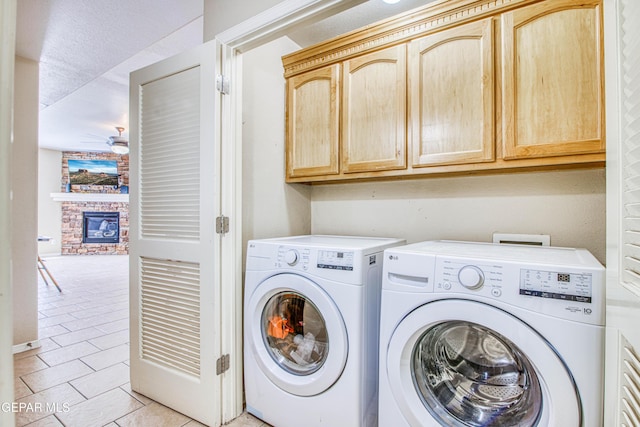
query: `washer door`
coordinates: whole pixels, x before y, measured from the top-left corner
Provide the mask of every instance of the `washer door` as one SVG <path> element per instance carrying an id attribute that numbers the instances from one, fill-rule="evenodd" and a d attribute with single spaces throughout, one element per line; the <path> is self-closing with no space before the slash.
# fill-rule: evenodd
<path id="1" fill-rule="evenodd" d="M 405 317 L 394 331 L 387 348 L 387 377 L 394 397 L 405 417 L 412 426 L 436 425 L 456 426 L 580 426 L 582 417 L 581 405 L 575 384 L 564 363 L 547 341 L 525 323 L 498 308 L 478 302 L 463 300 L 442 300 L 423 305 Z"/>
<path id="2" fill-rule="evenodd" d="M 293 274 L 280 274 L 271 277 L 260 284 L 250 298 L 247 308 L 250 322 L 245 333 L 250 334 L 250 346 L 258 365 L 266 376 L 276 385 L 287 392 L 301 396 L 311 396 L 321 393 L 330 387 L 338 380 L 345 366 L 348 352 L 347 332 L 341 314 L 333 301 L 317 284 L 306 278 Z"/>

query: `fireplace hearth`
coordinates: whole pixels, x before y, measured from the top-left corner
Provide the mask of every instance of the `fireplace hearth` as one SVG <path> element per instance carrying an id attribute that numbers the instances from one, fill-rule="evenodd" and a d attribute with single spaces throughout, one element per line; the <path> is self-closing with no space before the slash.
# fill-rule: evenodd
<path id="1" fill-rule="evenodd" d="M 82 242 L 87 244 L 96 243 L 119 243 L 119 212 L 83 212 L 83 238 Z"/>

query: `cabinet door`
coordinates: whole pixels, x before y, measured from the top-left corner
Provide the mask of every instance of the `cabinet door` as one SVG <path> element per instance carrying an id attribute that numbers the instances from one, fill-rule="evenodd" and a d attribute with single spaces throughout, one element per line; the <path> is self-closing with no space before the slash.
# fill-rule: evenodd
<path id="1" fill-rule="evenodd" d="M 495 97 L 494 93 L 493 22 L 491 18 L 430 35 L 411 42 L 409 46 L 409 124 L 414 167 L 434 165 L 484 162 L 494 160 L 494 120 Z"/>
<path id="2" fill-rule="evenodd" d="M 308 72 L 288 79 L 287 84 L 287 144 L 286 151 L 287 177 L 297 177 L 338 174 L 339 108 L 339 63 L 332 66 Z"/>
<path id="3" fill-rule="evenodd" d="M 406 45 L 400 45 L 349 60 L 344 63 L 344 86 L 342 120 L 342 171 L 346 173 L 400 169 L 406 168 Z"/>
<path id="4" fill-rule="evenodd" d="M 564 155 L 601 152 L 605 149 L 604 134 L 601 1 L 585 0 L 578 3 L 574 0 L 550 0 L 502 14 L 503 106 L 503 137 L 504 157 L 508 159 Z"/>

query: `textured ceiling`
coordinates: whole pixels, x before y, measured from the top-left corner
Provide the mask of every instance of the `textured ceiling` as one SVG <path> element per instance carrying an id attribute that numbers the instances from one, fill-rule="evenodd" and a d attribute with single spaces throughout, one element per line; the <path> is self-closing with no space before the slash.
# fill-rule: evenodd
<path id="1" fill-rule="evenodd" d="M 129 72 L 202 43 L 202 22 L 203 0 L 19 0 L 18 4 L 17 21 L 16 54 L 40 63 L 40 115 L 39 138 L 41 147 L 69 150 L 91 151 L 108 149 L 105 140 L 116 133 L 114 126 L 128 126 L 128 76 Z"/>
<path id="2" fill-rule="evenodd" d="M 19 0 L 18 8 L 16 54 L 40 63 L 40 92 L 39 143 L 40 147 L 66 151 L 107 151 L 106 139 L 116 133 L 115 126 L 128 127 L 128 81 L 130 72 L 201 44 L 203 39 L 203 0 Z M 379 0 L 369 0 L 355 7 L 290 34 L 291 38 L 303 47 L 320 42 L 379 20 L 425 4 L 431 0 L 404 0 L 394 5 L 388 5 Z M 230 0 L 206 0 L 226 2 Z"/>

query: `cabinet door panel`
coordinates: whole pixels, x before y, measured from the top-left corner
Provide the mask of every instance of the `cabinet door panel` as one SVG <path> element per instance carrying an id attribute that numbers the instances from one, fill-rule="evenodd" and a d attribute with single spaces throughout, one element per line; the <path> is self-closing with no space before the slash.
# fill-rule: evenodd
<path id="1" fill-rule="evenodd" d="M 502 19 L 503 37 L 503 140 L 505 158 L 537 157 L 598 152 L 604 151 L 604 118 L 602 93 L 601 30 L 600 2 L 591 0 L 575 6 L 575 1 L 555 0 L 541 3 L 504 14 Z"/>
<path id="2" fill-rule="evenodd" d="M 414 167 L 447 164 L 474 163 L 494 160 L 494 107 L 495 103 L 494 88 L 493 27 L 491 18 L 438 33 L 411 42 L 409 48 L 409 75 L 410 87 L 409 94 L 410 106 L 409 117 Z"/>
<path id="3" fill-rule="evenodd" d="M 339 94 L 339 64 L 333 66 L 306 73 L 290 78 L 287 82 L 287 173 L 288 177 L 293 177 L 338 174 L 339 112 L 338 108 Z"/>
<path id="4" fill-rule="evenodd" d="M 344 88 L 342 126 L 342 169 L 345 173 L 406 168 L 406 45 L 401 45 L 344 62 Z"/>

